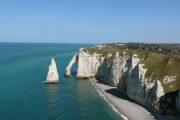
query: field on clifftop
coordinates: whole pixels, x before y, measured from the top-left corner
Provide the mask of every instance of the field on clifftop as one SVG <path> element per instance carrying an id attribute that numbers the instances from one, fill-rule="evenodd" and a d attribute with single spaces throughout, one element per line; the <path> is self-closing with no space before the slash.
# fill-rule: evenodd
<path id="1" fill-rule="evenodd" d="M 134 54 L 136 54 L 140 57 L 141 61 L 140 63 L 144 63 L 145 65 L 144 67 L 148 69 L 146 73 L 146 77 L 148 78 L 152 78 L 150 79 L 153 80 L 148 82 L 152 82 L 155 80 L 160 80 L 163 86 L 165 93 L 166 93 L 180 89 L 180 44 L 151 44 L 133 43 L 127 43 L 123 44 L 108 44 L 98 45 L 91 48 L 87 48 L 83 50 L 91 54 L 95 53 L 99 54 L 103 57 L 104 57 L 108 60 L 108 64 L 111 65 L 114 56 L 118 51 L 120 56 L 127 55 L 125 56 L 130 57 Z M 163 84 L 163 77 L 165 76 L 175 76 L 176 80 L 168 84 Z"/>

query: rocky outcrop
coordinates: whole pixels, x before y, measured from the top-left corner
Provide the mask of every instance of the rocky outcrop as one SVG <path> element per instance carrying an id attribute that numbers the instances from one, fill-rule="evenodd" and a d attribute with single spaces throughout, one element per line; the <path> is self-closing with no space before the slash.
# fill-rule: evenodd
<path id="1" fill-rule="evenodd" d="M 71 69 L 74 63 L 75 64 L 76 63 L 78 55 L 76 54 L 75 54 L 72 59 L 69 63 L 67 67 L 66 66 L 66 71 L 65 75 L 68 77 L 69 76 L 71 76 Z"/>
<path id="2" fill-rule="evenodd" d="M 57 71 L 56 63 L 53 57 L 51 60 L 51 64 L 50 64 L 48 73 L 46 79 L 45 83 L 58 83 L 59 81 L 59 75 Z"/>
<path id="3" fill-rule="evenodd" d="M 167 84 L 172 82 L 176 80 L 176 76 L 164 76 L 163 81 L 163 83 Z"/>

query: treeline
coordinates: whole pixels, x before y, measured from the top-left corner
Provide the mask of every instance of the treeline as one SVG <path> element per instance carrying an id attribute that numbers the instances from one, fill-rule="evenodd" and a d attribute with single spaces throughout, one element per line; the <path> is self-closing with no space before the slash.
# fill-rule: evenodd
<path id="1" fill-rule="evenodd" d="M 162 53 L 180 53 L 180 44 L 168 44 L 166 43 L 156 44 L 140 43 L 127 43 L 121 44 L 116 43 L 112 44 L 106 44 L 105 50 L 106 49 L 130 49 L 137 50 L 148 51 Z"/>

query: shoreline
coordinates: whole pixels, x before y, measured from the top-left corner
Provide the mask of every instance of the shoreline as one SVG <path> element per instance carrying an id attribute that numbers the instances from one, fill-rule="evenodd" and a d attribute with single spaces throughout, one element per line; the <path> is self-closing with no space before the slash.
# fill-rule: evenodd
<path id="1" fill-rule="evenodd" d="M 125 120 L 155 120 L 154 116 L 148 111 L 144 108 L 137 104 L 129 101 L 125 99 L 117 97 L 106 91 L 109 91 L 115 89 L 115 87 L 109 86 L 101 83 L 97 83 L 99 82 L 94 78 L 90 78 L 90 82 L 91 81 L 93 87 L 95 87 L 95 88 L 100 95 L 111 107 L 114 111 L 120 115 L 120 117 L 121 117 Z"/>

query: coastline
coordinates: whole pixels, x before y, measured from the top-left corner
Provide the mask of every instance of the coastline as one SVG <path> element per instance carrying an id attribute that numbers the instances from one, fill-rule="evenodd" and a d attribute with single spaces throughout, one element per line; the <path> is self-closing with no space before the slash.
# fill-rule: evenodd
<path id="1" fill-rule="evenodd" d="M 106 102 L 111 106 L 114 111 L 120 115 L 120 117 L 121 117 L 125 120 L 155 120 L 154 116 L 144 108 L 139 105 L 129 101 L 128 100 L 117 97 L 108 92 L 107 91 L 115 89 L 115 87 L 113 87 L 100 83 L 94 78 L 90 78 L 90 80 L 92 84 L 92 86 L 96 88 L 97 92 L 99 93 L 101 97 L 103 97 Z"/>

